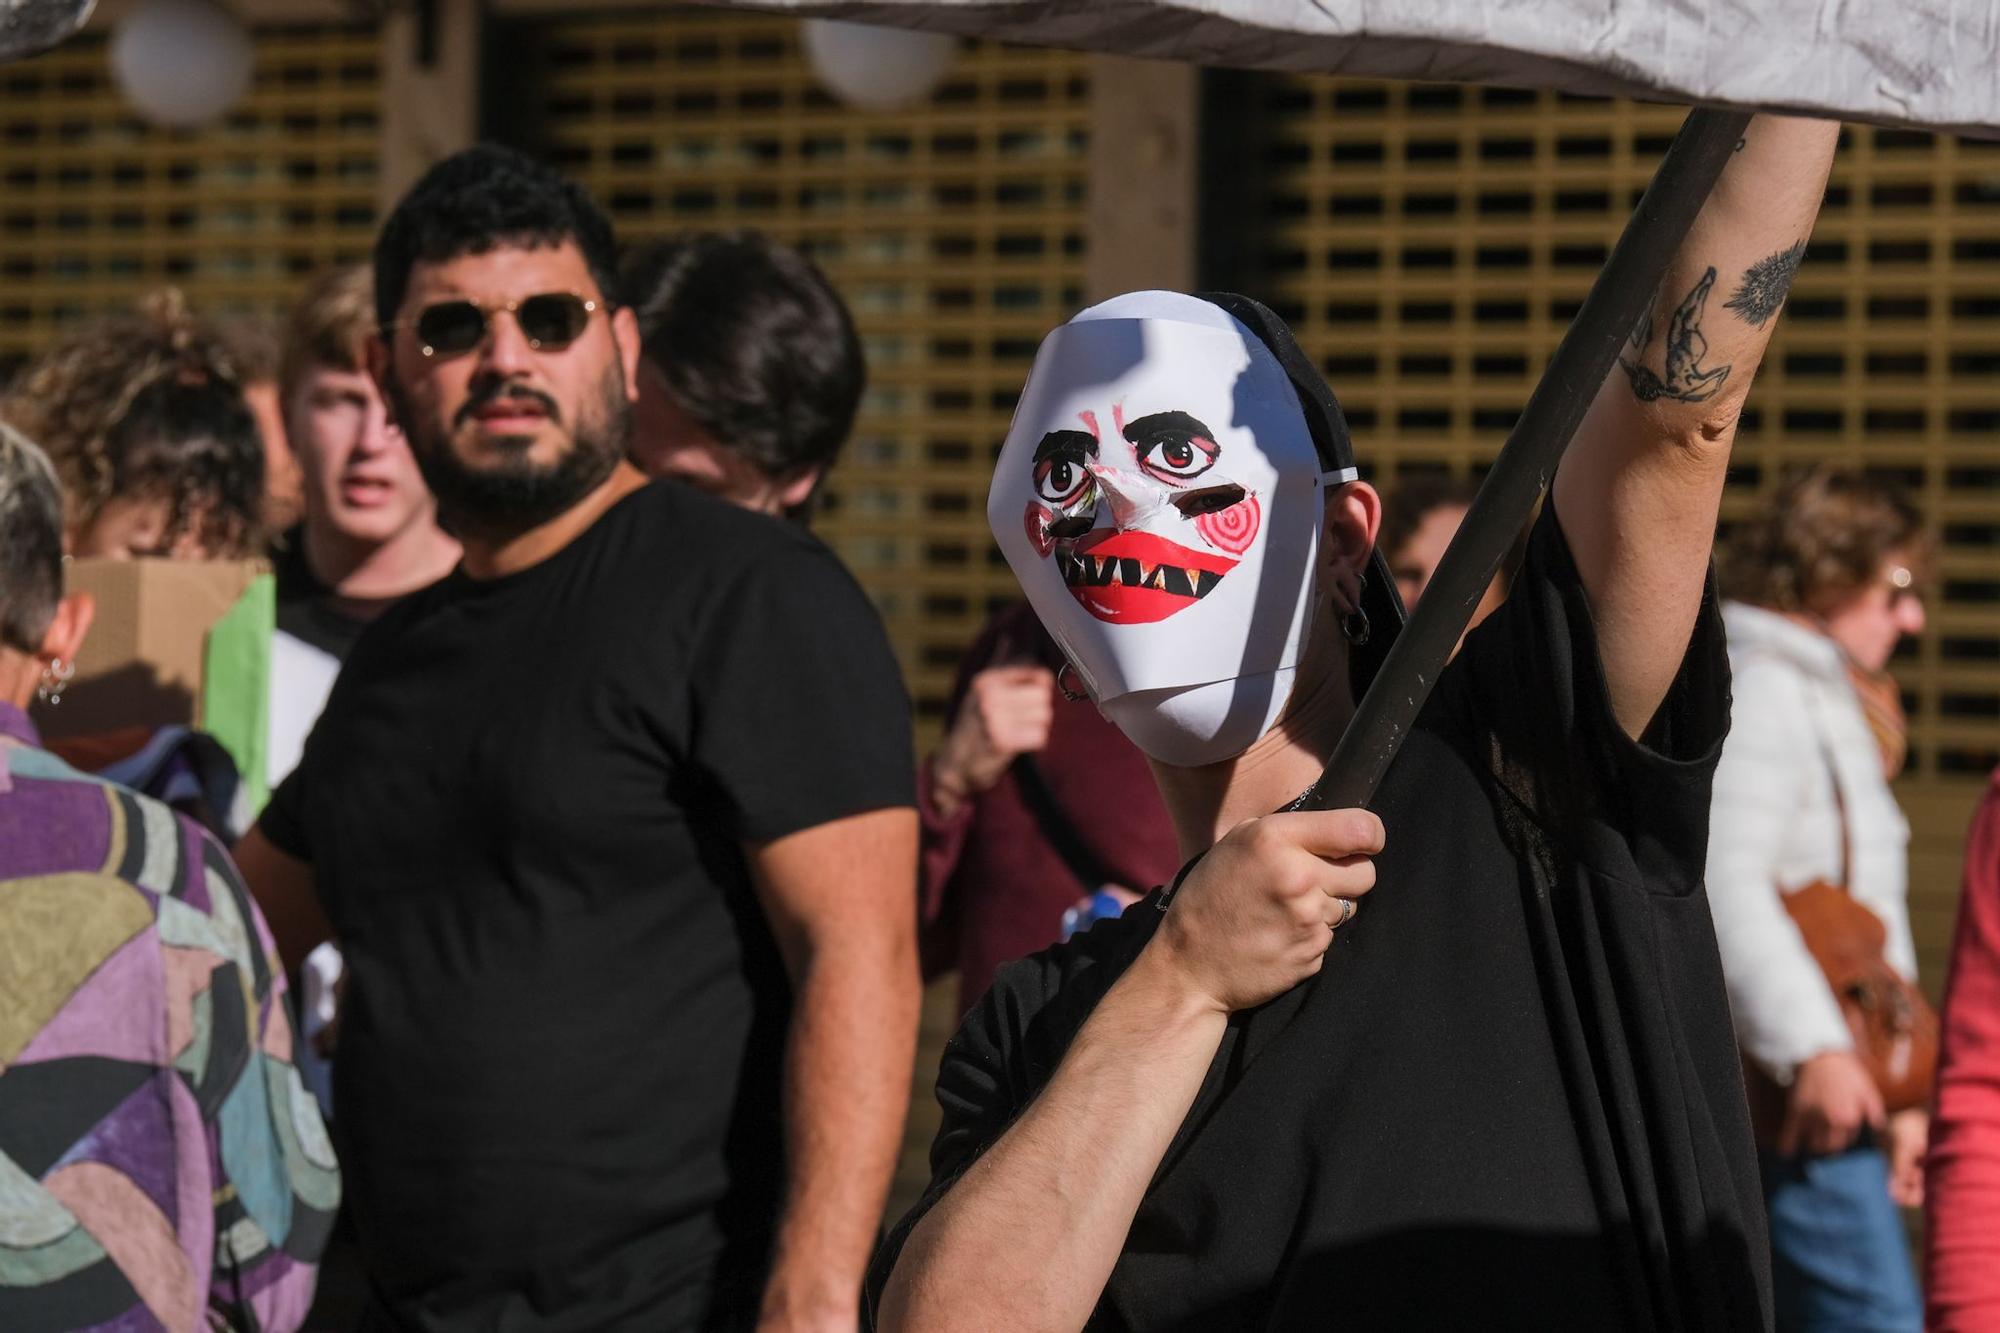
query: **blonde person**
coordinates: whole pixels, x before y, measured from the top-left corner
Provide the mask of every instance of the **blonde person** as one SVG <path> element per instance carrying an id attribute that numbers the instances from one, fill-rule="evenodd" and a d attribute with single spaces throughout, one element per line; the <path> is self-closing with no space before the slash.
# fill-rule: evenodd
<path id="1" fill-rule="evenodd" d="M 287 315 L 277 353 L 275 395 L 301 478 L 301 520 L 276 542 L 277 630 L 273 640 L 267 757 L 269 786 L 273 789 L 298 765 L 307 736 L 325 704 L 343 660 L 368 625 L 402 597 L 447 575 L 459 558 L 460 545 L 438 526 L 434 500 L 365 363 L 365 348 L 375 328 L 371 269 L 358 264 L 330 270 L 314 280 Z M 302 1020 L 308 1041 L 300 1053 L 300 1069 L 323 1107 L 330 1113 L 332 1029 L 343 960 L 330 942 L 315 949 L 301 968 Z"/>
<path id="2" fill-rule="evenodd" d="M 460 545 L 437 524 L 436 503 L 365 365 L 365 348 L 374 331 L 372 275 L 365 264 L 327 271 L 310 284 L 285 321 L 276 374 L 285 434 L 293 443 L 303 478 L 303 519 L 275 545 L 279 635 L 274 651 L 269 782 L 274 788 L 297 763 L 306 735 L 320 711 L 339 664 L 368 625 L 403 596 L 446 576 L 459 559 Z"/>

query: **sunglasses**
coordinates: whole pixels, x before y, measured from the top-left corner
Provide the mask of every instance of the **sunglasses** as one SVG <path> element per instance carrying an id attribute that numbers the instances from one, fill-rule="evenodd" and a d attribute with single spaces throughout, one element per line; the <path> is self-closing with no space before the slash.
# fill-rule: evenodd
<path id="1" fill-rule="evenodd" d="M 392 331 L 405 327 L 413 328 L 425 357 L 448 357 L 462 355 L 476 349 L 488 336 L 493 314 L 504 312 L 513 318 L 532 351 L 561 351 L 582 335 L 601 303 L 570 292 L 540 293 L 512 301 L 487 305 L 464 299 L 443 301 L 427 306 L 412 319 L 394 322 L 387 327 Z"/>
<path id="2" fill-rule="evenodd" d="M 1888 588 L 1888 605 L 1892 610 L 1906 601 L 1922 601 L 1925 592 L 1909 568 L 1897 565 L 1889 567 L 1884 578 Z"/>

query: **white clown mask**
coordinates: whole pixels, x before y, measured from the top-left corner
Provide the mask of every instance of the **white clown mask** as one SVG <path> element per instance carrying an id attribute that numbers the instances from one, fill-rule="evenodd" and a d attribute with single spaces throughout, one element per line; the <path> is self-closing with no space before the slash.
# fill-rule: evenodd
<path id="1" fill-rule="evenodd" d="M 1175 293 L 1141 291 L 1086 310 L 1043 340 L 1000 455 L 988 505 L 989 524 L 1027 596 L 1102 712 L 1145 752 L 1164 762 L 1193 766 L 1239 755 L 1276 722 L 1310 633 L 1326 487 L 1353 479 L 1352 469 L 1324 474 L 1295 390 L 1268 347 L 1232 316 L 1205 300 Z"/>

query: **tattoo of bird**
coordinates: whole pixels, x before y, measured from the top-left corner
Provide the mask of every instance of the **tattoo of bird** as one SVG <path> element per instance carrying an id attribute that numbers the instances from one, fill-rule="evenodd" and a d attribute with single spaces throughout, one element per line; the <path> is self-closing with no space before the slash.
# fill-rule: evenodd
<path id="1" fill-rule="evenodd" d="M 1705 367 L 1701 364 L 1708 351 L 1708 342 L 1699 327 L 1717 272 L 1711 265 L 1675 310 L 1668 322 L 1663 375 L 1621 354 L 1618 362 L 1627 374 L 1637 399 L 1648 402 L 1666 398 L 1687 402 L 1702 402 L 1716 395 L 1733 368 L 1729 365 Z M 1630 341 L 1636 355 L 1644 352 L 1652 340 L 1651 308 Z"/>
<path id="2" fill-rule="evenodd" d="M 1734 311 L 1752 328 L 1762 328 L 1784 303 L 1805 254 L 1806 242 L 1801 240 L 1792 246 L 1755 263 L 1746 269 L 1735 292 L 1724 304 L 1724 308 Z"/>

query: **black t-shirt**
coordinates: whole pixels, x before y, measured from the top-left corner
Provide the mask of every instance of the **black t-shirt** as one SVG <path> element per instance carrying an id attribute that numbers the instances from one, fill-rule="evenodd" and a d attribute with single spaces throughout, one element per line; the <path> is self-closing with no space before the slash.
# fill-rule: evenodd
<path id="1" fill-rule="evenodd" d="M 272 557 L 276 585 L 276 628 L 342 661 L 370 622 L 343 613 L 334 606 L 331 590 L 313 573 L 304 551 L 304 525 L 294 526 L 273 546 Z"/>
<path id="2" fill-rule="evenodd" d="M 907 697 L 874 610 L 834 556 L 804 531 L 663 481 L 627 496 L 557 555 L 518 574 L 482 582 L 457 573 L 401 602 L 367 630 L 348 659 L 296 773 L 277 792 L 261 826 L 277 847 L 308 860 L 350 968 L 334 1091 L 343 1165 L 377 1296 L 405 1328 L 664 1329 L 724 1323 L 707 1301 L 754 1310 L 783 1175 L 779 1071 L 790 996 L 739 848 L 866 810 L 911 804 L 914 792 Z"/>
<path id="3" fill-rule="evenodd" d="M 1611 713 L 1584 592 L 1550 507 L 1507 603 L 1465 641 L 1388 773 L 1375 805 L 1387 828 L 1377 885 L 1315 979 L 1232 1024 L 1193 1109 L 1149 1188 L 1092 1324 L 1105 1329 L 1478 1328 L 1762 1329 L 1771 1310 L 1760 1185 L 1702 875 L 1712 769 L 1728 722 L 1728 664 L 1711 595 L 1678 677 L 1644 745 L 1629 741 Z M 878 1293 L 910 1228 L 1046 1084 L 1078 1029 L 1162 919 L 1150 900 L 1070 942 L 1007 967 L 946 1049 L 937 1090 L 944 1112 L 929 1193 L 878 1254 L 871 1286 Z"/>

